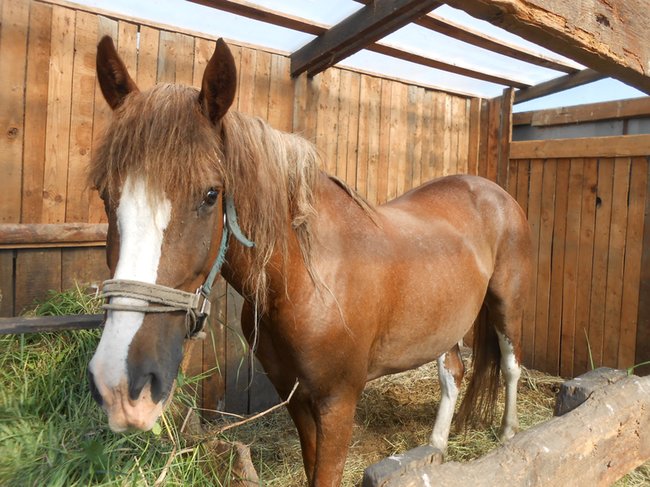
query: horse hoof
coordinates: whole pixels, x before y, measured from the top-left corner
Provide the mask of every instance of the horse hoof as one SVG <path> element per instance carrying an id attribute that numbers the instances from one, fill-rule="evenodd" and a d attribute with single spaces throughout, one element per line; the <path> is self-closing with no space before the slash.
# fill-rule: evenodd
<path id="1" fill-rule="evenodd" d="M 519 428 L 517 427 L 502 427 L 499 432 L 498 438 L 501 443 L 504 443 L 512 439 L 519 430 Z"/>

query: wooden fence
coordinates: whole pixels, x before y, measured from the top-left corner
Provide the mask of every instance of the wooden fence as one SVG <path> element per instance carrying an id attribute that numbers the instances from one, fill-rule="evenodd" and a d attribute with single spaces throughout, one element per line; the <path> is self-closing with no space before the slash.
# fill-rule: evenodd
<path id="1" fill-rule="evenodd" d="M 113 14 L 56 0 L 1 0 L 0 39 L 0 122 L 6 136 L 0 138 L 0 192 L 3 201 L 0 216 L 0 316 L 13 316 L 51 289 L 65 289 L 76 281 L 98 285 L 107 275 L 102 242 L 87 236 L 104 230 L 105 214 L 98 196 L 87 186 L 86 169 L 110 112 L 96 83 L 94 69 L 97 40 L 107 34 L 114 38 L 119 52 L 141 90 L 160 82 L 177 82 L 198 87 L 216 38 L 129 18 L 118 18 Z M 309 80 L 305 75 L 293 80 L 289 74 L 289 58 L 283 54 L 230 43 L 239 71 L 239 86 L 235 109 L 268 120 L 275 128 L 298 132 L 316 143 L 323 156 L 326 170 L 341 177 L 374 203 L 384 202 L 430 178 L 446 174 L 477 171 L 479 145 L 480 104 L 475 100 L 349 70 L 333 68 Z M 256 365 L 247 359 L 246 348 L 237 328 L 241 298 L 222 281 L 215 288 L 215 312 L 210 339 L 194 351 L 193 372 L 220 369 L 203 381 L 203 404 L 207 408 L 244 412 L 261 407 L 269 395 L 258 390 L 268 388 L 261 373 L 251 374 Z M 55 241 L 23 235 L 61 234 L 79 224 L 89 224 L 85 236 Z"/>
<path id="2" fill-rule="evenodd" d="M 506 186 L 527 213 L 532 232 L 536 258 L 536 269 L 531 302 L 524 319 L 523 334 L 524 363 L 530 367 L 566 376 L 574 376 L 601 365 L 625 368 L 650 359 L 649 269 L 650 265 L 650 135 L 620 135 L 602 137 L 512 142 Z M 613 103 L 565 110 L 562 114 L 541 113 L 532 115 L 538 124 L 589 121 L 600 119 L 649 115 L 647 99 L 625 103 L 623 112 Z M 643 108 L 640 112 L 633 110 L 633 105 Z M 524 124 L 525 114 L 517 121 Z"/>

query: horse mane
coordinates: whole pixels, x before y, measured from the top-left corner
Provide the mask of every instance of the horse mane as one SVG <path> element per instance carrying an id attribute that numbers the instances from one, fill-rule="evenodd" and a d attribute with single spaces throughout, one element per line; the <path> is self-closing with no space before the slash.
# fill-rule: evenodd
<path id="1" fill-rule="evenodd" d="M 127 172 L 144 178 L 153 198 L 165 196 L 173 200 L 192 198 L 199 199 L 215 180 L 221 180 L 226 192 L 233 196 L 239 223 L 246 235 L 256 243 L 250 254 L 250 271 L 244 282 L 244 291 L 256 304 L 259 310 L 265 310 L 269 284 L 267 268 L 276 250 L 286 259 L 290 235 L 289 228 L 293 229 L 307 270 L 314 282 L 320 282 L 313 268 L 311 259 L 313 239 L 312 221 L 316 213 L 314 206 L 314 193 L 321 171 L 321 159 L 316 147 L 301 136 L 276 130 L 263 120 L 230 110 L 215 128 L 201 112 L 196 88 L 162 83 L 143 93 L 130 94 L 116 112 L 93 156 L 90 168 L 90 181 L 101 193 L 109 195 L 119 188 Z M 374 220 L 372 207 L 352 189 L 336 177 L 329 177 Z"/>

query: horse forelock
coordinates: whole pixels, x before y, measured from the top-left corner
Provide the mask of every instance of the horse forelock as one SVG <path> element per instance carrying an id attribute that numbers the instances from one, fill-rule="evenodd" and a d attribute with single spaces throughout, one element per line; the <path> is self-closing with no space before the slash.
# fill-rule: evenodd
<path id="1" fill-rule="evenodd" d="M 116 110 L 92 159 L 90 170 L 90 182 L 101 192 L 112 193 L 119 189 L 128 175 L 144 180 L 150 196 L 163 195 L 171 200 L 195 198 L 202 194 L 209 186 L 217 182 L 227 184 L 223 179 L 226 175 L 221 160 L 220 141 L 215 127 L 201 114 L 197 89 L 177 85 L 163 84 L 144 92 L 130 94 L 122 105 Z"/>

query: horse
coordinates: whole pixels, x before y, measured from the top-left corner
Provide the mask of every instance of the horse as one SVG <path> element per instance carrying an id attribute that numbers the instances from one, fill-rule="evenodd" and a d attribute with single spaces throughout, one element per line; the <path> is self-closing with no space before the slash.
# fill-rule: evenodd
<path id="1" fill-rule="evenodd" d="M 108 220 L 107 262 L 112 278 L 103 285 L 107 297 L 104 331 L 87 369 L 91 393 L 107 414 L 111 430 L 150 429 L 172 395 L 186 337 L 198 334 L 207 313 L 209 288 L 218 271 L 245 299 L 241 315 L 242 330 L 281 398 L 286 399 L 298 382 L 287 408 L 298 432 L 307 480 L 310 485 L 339 485 L 350 441 L 356 405 L 367 381 L 436 360 L 442 393 L 429 444 L 445 451 L 464 369 L 458 344 L 473 326 L 474 371 L 456 420 L 491 419 L 501 371 L 505 379 L 506 403 L 499 433 L 504 442 L 517 432 L 516 390 L 520 372 L 520 331 L 532 273 L 530 232 L 524 213 L 514 199 L 498 185 L 477 176 L 455 175 L 431 181 L 379 207 L 368 203 L 343 182 L 324 173 L 317 149 L 299 135 L 279 132 L 263 121 L 230 109 L 236 94 L 237 68 L 227 44 L 219 38 L 205 70 L 200 89 L 164 83 L 141 93 L 108 36 L 97 44 L 97 76 L 102 93 L 114 113 L 90 164 L 89 178 L 103 200 Z M 483 305 L 488 309 L 488 320 L 476 320 Z"/>

